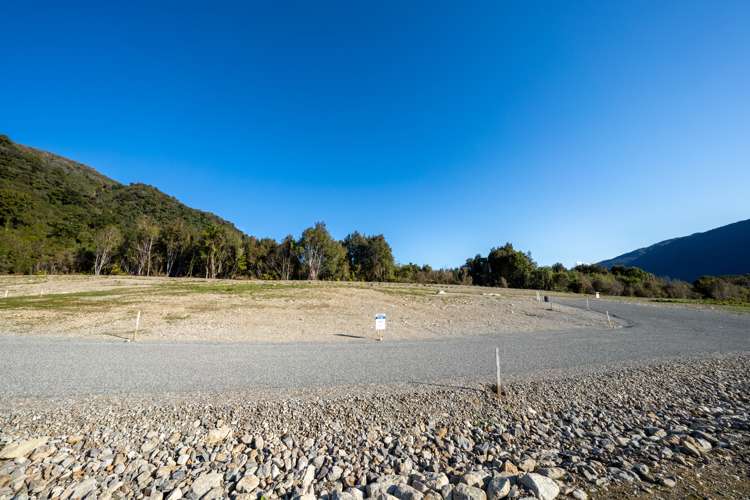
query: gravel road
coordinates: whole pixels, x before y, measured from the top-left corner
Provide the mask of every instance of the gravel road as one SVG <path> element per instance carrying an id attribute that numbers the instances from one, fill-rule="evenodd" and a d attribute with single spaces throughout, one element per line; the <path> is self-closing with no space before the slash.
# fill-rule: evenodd
<path id="1" fill-rule="evenodd" d="M 713 310 L 648 305 L 602 300 L 592 302 L 592 309 L 603 312 L 607 309 L 621 326 L 613 329 L 581 329 L 531 333 L 527 332 L 412 342 L 374 342 L 355 338 L 332 344 L 299 343 L 287 344 L 228 343 L 127 343 L 119 341 L 7 336 L 0 337 L 0 393 L 9 397 L 71 396 L 88 394 L 209 392 L 254 389 L 321 387 L 357 384 L 430 383 L 450 379 L 489 377 L 494 375 L 494 348 L 500 347 L 502 369 L 505 376 L 530 374 L 545 370 L 574 369 L 619 362 L 640 361 L 703 353 L 750 351 L 750 316 Z M 566 305 L 585 307 L 585 301 L 565 300 Z"/>

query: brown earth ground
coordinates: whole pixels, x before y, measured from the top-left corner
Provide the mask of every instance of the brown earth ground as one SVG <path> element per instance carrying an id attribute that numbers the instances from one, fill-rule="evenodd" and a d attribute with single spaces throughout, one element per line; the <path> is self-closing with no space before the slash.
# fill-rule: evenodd
<path id="1" fill-rule="evenodd" d="M 373 315 L 384 312 L 388 318 L 386 339 L 416 340 L 452 336 L 493 334 L 511 331 L 538 331 L 577 328 L 607 327 L 606 319 L 599 314 L 555 304 L 538 303 L 535 291 L 462 286 L 281 281 L 241 281 L 151 277 L 37 276 L 0 276 L 0 334 L 99 338 L 116 337 L 129 338 L 134 331 L 137 312 L 141 312 L 138 341 L 248 341 L 257 342 L 326 341 L 351 341 L 376 338 Z"/>

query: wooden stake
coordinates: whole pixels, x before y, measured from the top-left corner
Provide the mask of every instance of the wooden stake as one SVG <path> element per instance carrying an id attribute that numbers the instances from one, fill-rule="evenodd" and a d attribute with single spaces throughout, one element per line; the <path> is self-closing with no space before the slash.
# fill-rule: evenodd
<path id="1" fill-rule="evenodd" d="M 500 398 L 501 396 L 501 392 L 500 371 L 500 362 L 499 349 L 500 348 L 496 347 L 496 387 L 497 397 Z"/>
<path id="2" fill-rule="evenodd" d="M 587 306 L 587 310 L 590 310 L 589 298 L 587 296 L 586 300 Z"/>
<path id="3" fill-rule="evenodd" d="M 136 335 L 139 329 L 141 316 L 141 312 L 140 309 L 137 313 L 136 321 L 135 326 L 135 331 L 134 329 L 132 340 L 135 341 L 136 339 Z"/>
<path id="4" fill-rule="evenodd" d="M 610 318 L 608 311 L 606 311 L 606 315 L 608 323 L 610 328 L 613 328 L 613 325 Z"/>

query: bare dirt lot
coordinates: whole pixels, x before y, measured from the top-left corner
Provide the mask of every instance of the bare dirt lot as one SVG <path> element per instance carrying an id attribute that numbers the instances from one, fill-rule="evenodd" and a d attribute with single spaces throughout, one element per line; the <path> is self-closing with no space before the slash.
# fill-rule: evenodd
<path id="1" fill-rule="evenodd" d="M 41 335 L 100 338 L 115 337 L 129 338 L 133 333 L 137 312 L 142 312 L 138 340 L 291 342 L 305 341 L 324 342 L 375 339 L 374 314 L 385 313 L 389 319 L 385 339 L 422 339 L 519 331 L 538 331 L 606 326 L 606 320 L 601 314 L 555 304 L 539 303 L 534 291 L 458 286 L 422 286 L 418 285 L 314 282 L 280 282 L 124 277 L 62 276 L 2 276 L 0 280 L 0 334 Z"/>

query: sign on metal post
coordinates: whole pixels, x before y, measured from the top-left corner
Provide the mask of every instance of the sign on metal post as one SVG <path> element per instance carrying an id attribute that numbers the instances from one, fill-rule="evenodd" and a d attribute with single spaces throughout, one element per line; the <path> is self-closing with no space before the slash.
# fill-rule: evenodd
<path id="1" fill-rule="evenodd" d="M 379 340 L 382 340 L 383 336 L 383 332 L 386 328 L 386 316 L 383 312 L 375 315 L 375 328 L 377 332 L 378 330 L 379 336 Z"/>

